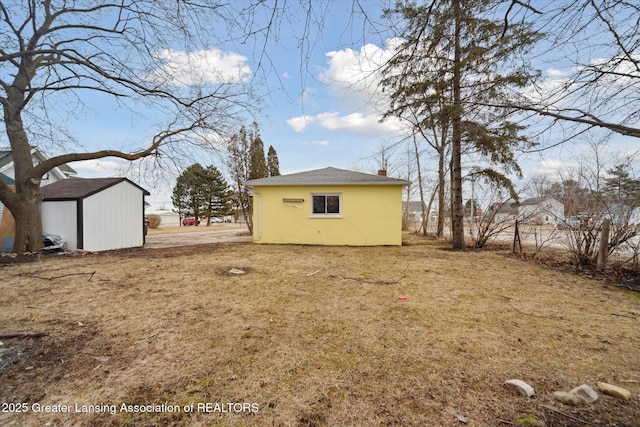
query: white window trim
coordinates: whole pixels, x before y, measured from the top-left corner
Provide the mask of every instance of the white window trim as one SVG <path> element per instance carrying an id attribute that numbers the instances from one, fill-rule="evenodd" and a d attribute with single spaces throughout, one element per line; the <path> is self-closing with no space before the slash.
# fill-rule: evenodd
<path id="1" fill-rule="evenodd" d="M 310 218 L 342 218 L 342 193 L 312 193 L 311 196 Z M 313 213 L 313 196 L 339 196 L 339 213 Z"/>

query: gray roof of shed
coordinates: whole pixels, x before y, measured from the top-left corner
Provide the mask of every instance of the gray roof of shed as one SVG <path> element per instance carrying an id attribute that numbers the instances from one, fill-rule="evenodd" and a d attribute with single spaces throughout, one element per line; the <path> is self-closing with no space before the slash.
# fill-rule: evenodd
<path id="1" fill-rule="evenodd" d="M 99 178 L 85 179 L 81 178 L 61 180 L 42 187 L 41 192 L 44 200 L 73 200 L 85 198 L 90 196 L 123 181 L 127 181 L 132 185 L 141 189 L 145 195 L 151 195 L 148 191 L 139 186 L 126 178 L 120 177 L 114 178 Z"/>
<path id="2" fill-rule="evenodd" d="M 246 186 L 251 188 L 255 186 L 288 186 L 292 185 L 307 186 L 336 185 L 407 185 L 408 181 L 401 179 L 340 169 L 331 167 L 326 168 L 272 177 L 250 180 L 245 182 Z"/>

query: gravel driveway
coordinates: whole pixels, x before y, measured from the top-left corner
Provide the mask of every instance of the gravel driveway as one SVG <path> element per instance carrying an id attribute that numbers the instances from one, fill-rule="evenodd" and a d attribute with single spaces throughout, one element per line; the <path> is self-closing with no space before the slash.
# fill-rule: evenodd
<path id="1" fill-rule="evenodd" d="M 164 234 L 162 228 L 149 233 L 146 237 L 145 248 L 160 248 L 191 245 L 197 244 L 241 242 L 251 242 L 253 237 L 247 234 L 247 228 L 221 226 L 203 227 L 182 227 L 185 232 L 177 232 L 173 230 Z"/>

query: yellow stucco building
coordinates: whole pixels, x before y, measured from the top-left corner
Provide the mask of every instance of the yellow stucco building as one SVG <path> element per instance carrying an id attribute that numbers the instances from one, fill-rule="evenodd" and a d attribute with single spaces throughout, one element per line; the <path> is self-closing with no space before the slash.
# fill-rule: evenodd
<path id="1" fill-rule="evenodd" d="M 247 181 L 246 186 L 253 190 L 253 242 L 260 243 L 367 246 L 372 245 L 402 245 L 402 188 L 409 183 L 400 179 L 333 168 L 325 168 L 305 172 Z"/>

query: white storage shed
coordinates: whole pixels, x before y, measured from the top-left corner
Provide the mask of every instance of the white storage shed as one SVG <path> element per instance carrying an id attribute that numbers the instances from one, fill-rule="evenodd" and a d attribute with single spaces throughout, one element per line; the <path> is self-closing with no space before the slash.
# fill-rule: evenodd
<path id="1" fill-rule="evenodd" d="M 58 235 L 67 241 L 67 249 L 81 249 L 91 251 L 99 251 L 142 246 L 145 242 L 144 227 L 144 197 L 150 193 L 126 178 L 96 178 L 92 179 L 72 179 L 59 181 L 41 188 L 43 197 L 42 210 L 43 232 Z"/>

